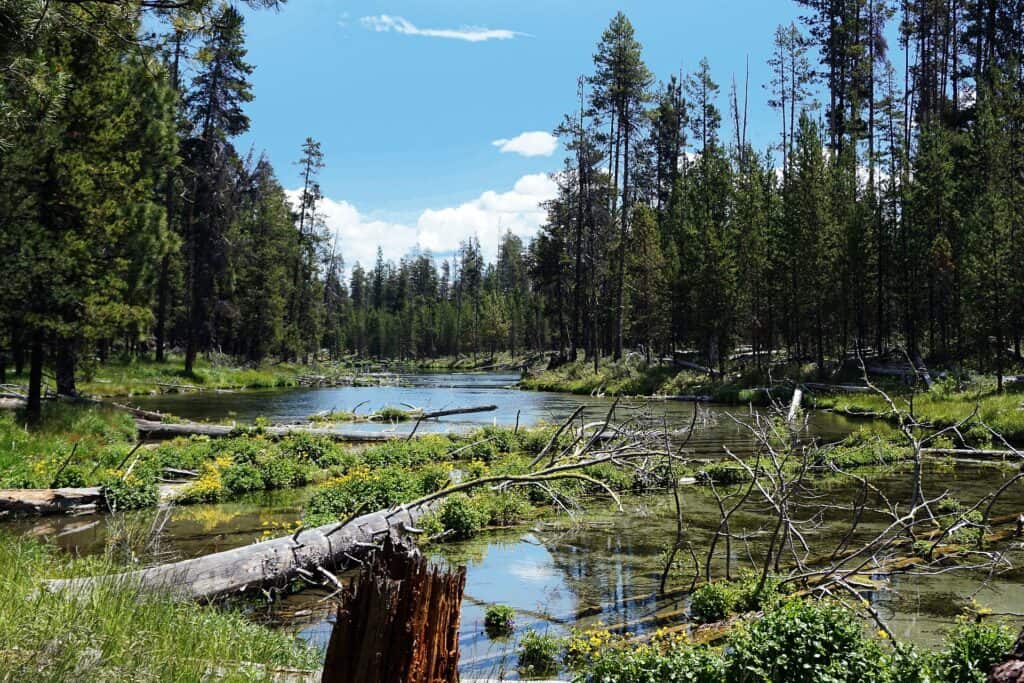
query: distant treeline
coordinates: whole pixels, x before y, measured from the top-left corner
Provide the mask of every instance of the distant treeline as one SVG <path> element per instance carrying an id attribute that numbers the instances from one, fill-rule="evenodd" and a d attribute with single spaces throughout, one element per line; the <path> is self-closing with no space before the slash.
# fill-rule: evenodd
<path id="1" fill-rule="evenodd" d="M 898 348 L 940 360 L 963 360 L 999 374 L 1021 354 L 1024 299 L 1024 0 L 937 2 L 926 0 L 797 0 L 806 12 L 801 24 L 777 28 L 767 92 L 779 124 L 778 140 L 759 151 L 747 139 L 748 94 L 760 85 L 733 78 L 725 109 L 706 60 L 693 73 L 655 82 L 627 17 L 617 14 L 597 43 L 593 72 L 578 79 L 578 108 L 555 129 L 568 151 L 541 233 L 527 244 L 506 234 L 493 263 L 486 263 L 477 240 L 471 238 L 447 261 L 419 252 L 393 262 L 344 265 L 340 248 L 324 228 L 317 177 L 325 162 L 317 141 L 308 138 L 299 153 L 302 192 L 290 203 L 267 158 L 237 153 L 231 140 L 249 128 L 243 105 L 252 98 L 240 12 L 209 0 L 109 2 L 13 0 L 0 7 L 0 348 L 0 364 L 30 365 L 36 389 L 45 362 L 52 364 L 59 390 L 73 393 L 76 362 L 85 354 L 184 352 L 187 370 L 200 352 L 220 351 L 251 362 L 358 354 L 407 358 L 503 350 L 554 349 L 567 359 L 692 350 L 708 366 L 721 366 L 736 347 L 749 346 L 757 363 L 776 350 L 813 361 Z"/>

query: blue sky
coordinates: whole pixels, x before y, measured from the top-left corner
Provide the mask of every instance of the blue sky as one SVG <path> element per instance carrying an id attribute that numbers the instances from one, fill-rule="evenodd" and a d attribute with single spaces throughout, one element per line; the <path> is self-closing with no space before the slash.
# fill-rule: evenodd
<path id="1" fill-rule="evenodd" d="M 612 3 L 601 0 L 436 1 L 408 0 L 367 1 L 292 0 L 279 12 L 247 11 L 247 39 L 256 99 L 248 107 L 253 127 L 238 145 L 267 151 L 286 187 L 296 188 L 298 149 L 307 134 L 321 140 L 328 164 L 321 177 L 328 226 L 337 233 L 347 261 L 367 261 L 380 242 L 388 256 L 396 259 L 417 243 L 443 254 L 471 233 L 477 233 L 489 251 L 501 230 L 510 229 L 528 238 L 543 217 L 536 204 L 551 194 L 543 175 L 561 166 L 561 150 L 544 156 L 543 136 L 528 137 L 508 146 L 534 155 L 501 150 L 494 140 L 514 140 L 525 132 L 549 131 L 576 106 L 576 78 L 592 71 L 592 53 L 603 29 L 616 11 L 623 10 L 634 24 L 647 64 L 659 79 L 693 67 L 706 55 L 722 88 L 721 109 L 733 75 L 741 85 L 748 55 L 751 73 L 750 137 L 761 148 L 777 136 L 776 118 L 766 104 L 767 65 L 775 26 L 797 20 L 799 10 L 791 0 L 739 0 Z"/>

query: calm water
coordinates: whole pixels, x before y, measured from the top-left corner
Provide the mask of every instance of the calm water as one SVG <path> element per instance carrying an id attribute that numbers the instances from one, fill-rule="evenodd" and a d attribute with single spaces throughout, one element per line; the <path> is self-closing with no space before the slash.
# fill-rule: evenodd
<path id="1" fill-rule="evenodd" d="M 442 545 L 431 550 L 436 561 L 467 565 L 468 575 L 461 630 L 463 673 L 476 675 L 515 674 L 515 639 L 492 641 L 483 634 L 483 613 L 489 603 L 510 604 L 516 611 L 517 632 L 529 628 L 556 633 L 599 622 L 640 632 L 683 620 L 684 599 L 654 600 L 665 549 L 675 536 L 674 509 L 667 495 L 626 498 L 624 514 L 597 500 L 574 520 L 555 515 L 514 530 L 491 533 L 469 542 Z M 492 403 L 500 406 L 497 412 L 438 421 L 434 429 L 464 429 L 493 422 L 530 424 L 563 420 L 582 403 L 588 420 L 601 420 L 611 404 L 610 400 L 505 389 L 515 375 L 415 375 L 407 387 L 315 389 L 250 393 L 167 396 L 147 400 L 144 405 L 192 419 L 222 419 L 231 415 L 244 422 L 262 414 L 276 421 L 298 420 L 320 410 L 347 409 L 369 400 L 360 411 L 404 403 L 431 409 Z M 907 576 L 868 596 L 899 637 L 926 643 L 936 642 L 953 617 L 975 594 L 978 601 L 1001 612 L 1024 612 L 1024 591 L 1016 571 L 993 577 L 979 593 L 979 576 L 951 571 L 937 576 Z M 173 508 L 163 536 L 166 556 L 181 559 L 250 543 L 299 518 L 310 489 L 255 494 L 229 503 Z M 270 605 L 249 604 L 253 618 L 296 632 L 315 643 L 327 644 L 331 613 L 319 590 L 305 590 Z M 109 515 L 69 519 L 51 518 L 4 523 L 22 533 L 50 537 L 70 552 L 101 552 L 116 524 Z M 972 464 L 929 472 L 929 493 L 947 490 L 966 502 L 980 497 L 1011 475 L 1003 467 Z M 821 482 L 816 493 L 837 508 L 825 512 L 807 539 L 816 551 L 830 551 L 846 528 L 855 491 L 850 485 Z M 741 452 L 750 446 L 749 434 L 727 415 L 745 411 L 712 406 L 691 443 L 696 453 L 722 454 L 724 445 Z M 684 489 L 684 504 L 689 536 L 701 561 L 719 516 L 711 493 L 697 486 Z M 747 533 L 747 540 L 732 545 L 734 566 L 762 554 L 763 530 L 770 520 L 756 504 L 736 515 L 734 529 Z M 620 407 L 619 419 L 641 413 L 674 424 L 688 424 L 694 407 L 685 404 L 628 402 Z M 810 420 L 810 432 L 822 439 L 835 439 L 857 425 L 834 415 L 818 414 Z M 887 495 L 901 501 L 909 496 L 906 474 L 892 473 L 875 482 Z M 996 514 L 1024 509 L 1024 486 L 1009 491 Z M 686 557 L 673 585 L 686 586 L 692 573 Z M 147 510 L 124 517 L 133 524 L 147 524 L 156 513 Z M 867 536 L 881 521 L 868 519 L 860 533 Z M 721 552 L 713 565 L 722 573 Z"/>
<path id="2" fill-rule="evenodd" d="M 431 411 L 459 407 L 496 405 L 496 411 L 447 417 L 422 423 L 417 431 L 462 431 L 490 424 L 531 426 L 542 422 L 562 423 L 582 404 L 586 421 L 602 420 L 612 406 L 614 399 L 547 392 L 521 391 L 513 388 L 520 376 L 516 373 L 423 373 L 402 375 L 402 386 L 309 388 L 247 392 L 172 394 L 132 399 L 139 407 L 169 413 L 188 420 L 209 421 L 236 420 L 244 424 L 262 416 L 276 423 L 300 422 L 321 411 L 352 410 L 357 407 L 360 414 L 368 414 L 385 407 L 416 407 Z M 689 445 L 697 455 L 724 455 L 723 445 L 743 452 L 751 442 L 749 432 L 728 416 L 744 417 L 748 410 L 741 406 L 724 407 L 700 405 L 699 410 L 713 423 L 696 432 Z M 684 427 L 690 423 L 695 406 L 685 402 L 623 399 L 616 410 L 616 419 L 622 421 L 642 416 L 655 421 Z M 817 413 L 810 418 L 810 432 L 822 439 L 840 438 L 858 425 L 856 421 L 828 413 Z M 346 431 L 407 432 L 414 424 L 353 423 L 342 426 Z"/>

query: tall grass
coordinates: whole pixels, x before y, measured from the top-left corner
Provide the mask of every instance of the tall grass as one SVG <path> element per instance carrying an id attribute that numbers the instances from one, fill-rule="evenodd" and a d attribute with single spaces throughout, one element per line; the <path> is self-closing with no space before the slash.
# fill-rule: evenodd
<path id="1" fill-rule="evenodd" d="M 0 536 L 0 590 L 5 597 L 0 603 L 0 669 L 3 680 L 32 681 L 142 681 L 269 680 L 269 667 L 284 666 L 312 669 L 320 665 L 320 652 L 291 636 L 251 623 L 241 613 L 180 601 L 167 594 L 144 592 L 123 583 L 105 582 L 85 592 L 51 593 L 41 589 L 41 579 L 111 572 L 117 569 L 98 560 L 72 560 L 37 541 Z M 239 667 L 239 662 L 258 666 Z"/>
<path id="2" fill-rule="evenodd" d="M 902 411 L 910 411 L 912 406 L 915 418 L 939 428 L 955 425 L 971 418 L 964 427 L 965 437 L 973 445 L 985 445 L 991 442 L 991 435 L 981 425 L 986 425 L 1009 441 L 1024 442 L 1024 393 L 1018 388 L 1001 394 L 993 391 L 981 390 L 948 392 L 940 389 L 914 395 L 893 395 L 896 406 Z M 851 395 L 817 396 L 813 399 L 816 407 L 829 408 L 840 412 L 885 415 L 891 412 L 889 404 L 882 396 L 875 394 L 857 394 Z"/>
<path id="3" fill-rule="evenodd" d="M 126 455 L 135 439 L 135 427 L 131 416 L 124 412 L 95 407 L 58 403 L 46 403 L 40 425 L 30 429 L 22 422 L 18 413 L 10 411 L 0 411 L 0 487 L 44 488 L 51 486 L 78 486 L 96 483 L 103 472 L 101 465 L 116 466 Z"/>

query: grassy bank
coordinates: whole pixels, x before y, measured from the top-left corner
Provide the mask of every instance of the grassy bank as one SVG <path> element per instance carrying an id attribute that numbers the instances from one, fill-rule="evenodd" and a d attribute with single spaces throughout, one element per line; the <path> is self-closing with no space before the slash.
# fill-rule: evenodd
<path id="1" fill-rule="evenodd" d="M 316 373 L 316 368 L 296 364 L 282 363 L 268 364 L 252 367 L 228 363 L 215 363 L 199 357 L 191 374 L 185 372 L 183 358 L 170 356 L 164 364 L 148 360 L 134 360 L 128 361 L 112 360 L 102 364 L 83 363 L 78 369 L 77 388 L 84 395 L 96 397 L 116 397 L 197 391 L 272 388 L 298 386 L 300 375 Z M 8 382 L 15 384 L 28 384 L 27 372 L 8 376 Z M 52 380 L 48 380 L 52 391 Z"/>
<path id="2" fill-rule="evenodd" d="M 1019 443 L 1024 442 L 1024 387 L 1019 384 L 1012 385 L 1003 393 L 998 393 L 984 382 L 977 386 L 962 390 L 951 389 L 946 385 L 937 385 L 931 391 L 915 394 L 892 392 L 891 397 L 901 411 L 910 412 L 911 408 L 916 419 L 939 428 L 949 427 L 970 419 L 963 429 L 965 439 L 973 446 L 992 445 L 993 437 L 982 425 L 986 425 L 1008 440 Z M 847 414 L 888 415 L 892 409 L 883 396 L 871 393 L 813 395 L 813 405 Z"/>
<path id="3" fill-rule="evenodd" d="M 38 681 L 96 680 L 103 681 L 204 681 L 213 679 L 240 681 L 269 680 L 268 667 L 317 668 L 320 663 L 320 652 L 291 636 L 256 625 L 238 612 L 178 601 L 167 595 L 140 591 L 124 584 L 104 583 L 85 594 L 69 592 L 56 594 L 40 590 L 43 578 L 65 578 L 116 571 L 120 567 L 102 559 L 78 560 L 38 541 L 0 536 L 0 589 L 5 597 L 0 603 L 0 669 L 3 680 Z"/>
<path id="4" fill-rule="evenodd" d="M 755 372 L 729 374 L 726 380 L 712 380 L 707 374 L 668 365 L 650 364 L 635 359 L 617 362 L 604 361 L 595 372 L 592 363 L 583 362 L 567 363 L 550 370 L 543 370 L 530 373 L 521 380 L 521 389 L 565 392 L 582 395 L 602 394 L 609 396 L 709 396 L 714 402 L 744 404 L 766 404 L 769 396 L 759 388 L 768 384 L 768 379 Z M 780 387 L 775 398 L 786 398 L 790 390 Z M 793 368 L 797 375 L 803 375 L 808 371 L 804 368 Z"/>

